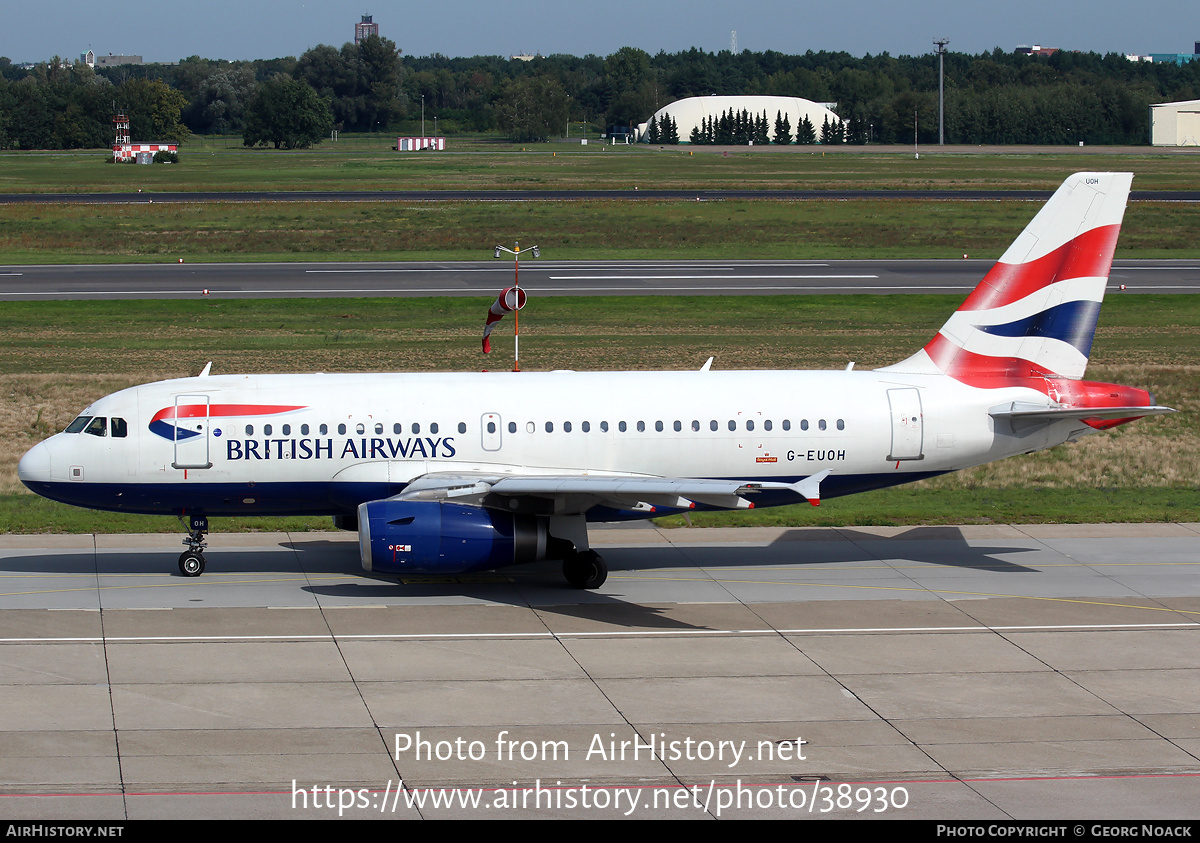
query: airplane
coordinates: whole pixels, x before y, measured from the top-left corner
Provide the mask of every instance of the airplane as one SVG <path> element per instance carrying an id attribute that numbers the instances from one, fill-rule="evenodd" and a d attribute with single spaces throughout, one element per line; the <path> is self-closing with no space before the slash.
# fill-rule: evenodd
<path id="1" fill-rule="evenodd" d="M 19 461 L 19 477 L 33 492 L 58 501 L 94 509 L 181 516 L 189 529 L 177 566 L 186 578 L 203 574 L 210 516 L 333 515 L 335 526 L 358 531 L 362 566 L 373 575 L 460 574 L 549 559 L 562 561 L 564 577 L 574 588 L 598 589 L 608 577 L 607 563 L 588 545 L 588 522 L 636 519 L 701 509 L 736 509 L 810 502 L 906 483 L 1049 447 L 1143 417 L 1173 412 L 1140 388 L 1082 380 L 1132 179 L 1130 173 L 1076 173 L 1067 179 L 926 346 L 901 362 L 873 371 L 713 371 L 710 363 L 691 371 L 211 375 L 211 364 L 198 376 L 132 387 L 96 400 L 61 432 L 34 446 Z"/>

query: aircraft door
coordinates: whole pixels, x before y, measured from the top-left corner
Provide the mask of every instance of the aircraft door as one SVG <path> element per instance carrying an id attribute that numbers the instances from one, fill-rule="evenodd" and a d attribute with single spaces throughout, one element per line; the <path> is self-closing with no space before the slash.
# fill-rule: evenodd
<path id="1" fill-rule="evenodd" d="M 210 404 L 208 395 L 176 395 L 175 400 L 175 410 L 173 427 L 174 461 L 171 467 L 179 469 L 203 469 L 212 467 L 210 456 Z"/>
<path id="2" fill-rule="evenodd" d="M 891 421 L 891 451 L 887 459 L 893 461 L 923 459 L 923 415 L 919 390 L 915 388 L 887 389 Z"/>
<path id="3" fill-rule="evenodd" d="M 481 420 L 481 426 L 482 448 L 486 451 L 498 451 L 501 447 L 502 441 L 501 418 L 497 413 L 485 413 Z"/>

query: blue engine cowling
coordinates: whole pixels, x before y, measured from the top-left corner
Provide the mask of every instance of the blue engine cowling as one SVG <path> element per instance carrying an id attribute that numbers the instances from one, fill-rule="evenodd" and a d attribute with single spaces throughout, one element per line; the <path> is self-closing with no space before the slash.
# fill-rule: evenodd
<path id="1" fill-rule="evenodd" d="M 467 505 L 426 501 L 377 500 L 365 503 L 358 507 L 360 551 L 364 570 L 384 574 L 454 574 L 494 569 L 518 563 L 538 561 L 545 558 L 548 536 L 545 520 Z"/>

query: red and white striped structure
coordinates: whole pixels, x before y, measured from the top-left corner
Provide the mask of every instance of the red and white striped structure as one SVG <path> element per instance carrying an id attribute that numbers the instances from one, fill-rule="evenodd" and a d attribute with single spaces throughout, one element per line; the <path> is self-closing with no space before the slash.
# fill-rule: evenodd
<path id="1" fill-rule="evenodd" d="M 398 137 L 396 151 L 417 151 L 427 149 L 431 149 L 439 151 L 445 150 L 446 146 L 444 137 Z"/>
<path id="2" fill-rule="evenodd" d="M 137 154 L 145 152 L 154 153 L 161 151 L 177 152 L 178 145 L 165 143 L 133 143 L 119 144 L 113 143 L 113 159 L 120 162 L 134 160 Z"/>

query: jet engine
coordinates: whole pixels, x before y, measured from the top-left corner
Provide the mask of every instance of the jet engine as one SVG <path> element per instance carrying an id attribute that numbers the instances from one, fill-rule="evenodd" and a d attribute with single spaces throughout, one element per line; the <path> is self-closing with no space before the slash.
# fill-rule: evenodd
<path id="1" fill-rule="evenodd" d="M 546 520 L 468 505 L 431 501 L 407 501 L 386 499 L 364 503 L 358 507 L 360 553 L 364 570 L 381 574 L 455 574 L 494 569 L 520 563 L 540 561 L 545 558 L 549 539 Z"/>

